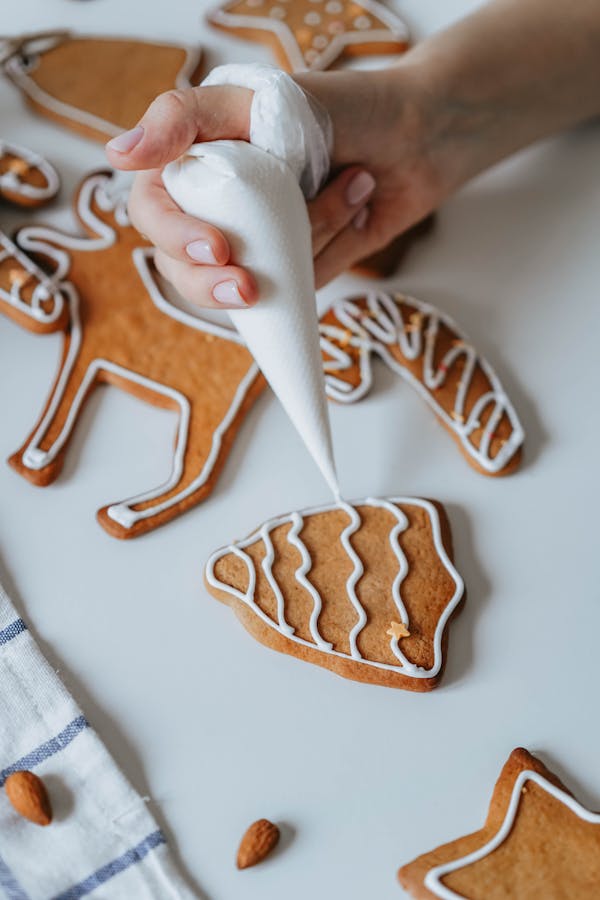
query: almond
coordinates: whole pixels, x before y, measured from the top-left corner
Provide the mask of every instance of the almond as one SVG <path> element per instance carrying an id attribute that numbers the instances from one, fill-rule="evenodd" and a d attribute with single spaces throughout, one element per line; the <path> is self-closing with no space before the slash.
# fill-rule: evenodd
<path id="1" fill-rule="evenodd" d="M 39 777 L 29 771 L 18 771 L 8 776 L 5 783 L 5 790 L 11 804 L 20 815 L 34 823 L 44 827 L 52 822 L 52 811 L 50 801 L 44 784 Z"/>
<path id="2" fill-rule="evenodd" d="M 244 869 L 255 865 L 260 862 L 272 851 L 279 841 L 280 835 L 279 828 L 267 819 L 259 819 L 248 828 L 241 841 L 237 856 L 237 869 Z"/>

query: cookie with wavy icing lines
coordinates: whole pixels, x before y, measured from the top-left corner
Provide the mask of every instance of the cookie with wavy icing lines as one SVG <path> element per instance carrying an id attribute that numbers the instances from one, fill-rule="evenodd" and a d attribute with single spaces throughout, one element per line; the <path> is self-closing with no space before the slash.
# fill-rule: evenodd
<path id="1" fill-rule="evenodd" d="M 359 55 L 400 53 L 409 48 L 409 35 L 407 27 L 398 15 L 376 0 L 249 0 L 233 0 L 209 12 L 207 19 L 213 25 L 237 36 L 268 45 L 275 54 L 279 66 L 289 72 L 325 70 L 340 58 Z"/>
<path id="2" fill-rule="evenodd" d="M 151 43 L 125 38 L 86 36 L 62 32 L 51 32 L 0 39 L 0 60 L 4 72 L 22 92 L 28 104 L 36 111 L 73 130 L 102 142 L 136 125 L 148 106 L 158 94 L 176 88 L 186 88 L 199 82 L 201 53 L 200 49 L 165 43 Z"/>
<path id="3" fill-rule="evenodd" d="M 86 235 L 69 234 L 37 224 L 20 229 L 14 241 L 0 235 L 0 311 L 34 333 L 61 332 L 62 348 L 58 373 L 38 422 L 20 450 L 9 459 L 14 469 L 34 484 L 45 487 L 58 477 L 71 439 L 88 396 L 101 384 L 111 384 L 145 401 L 178 413 L 170 475 L 166 470 L 164 483 L 126 499 L 106 505 L 97 515 L 107 532 L 119 538 L 134 537 L 165 523 L 206 498 L 210 494 L 245 415 L 265 384 L 253 359 L 235 331 L 176 309 L 163 295 L 152 261 L 153 251 L 128 222 L 125 195 L 118 190 L 110 172 L 97 172 L 84 179 L 76 199 L 77 214 Z"/>
<path id="4" fill-rule="evenodd" d="M 0 197 L 19 206 L 39 206 L 53 199 L 58 192 L 60 184 L 57 172 L 43 157 L 22 146 L 0 138 Z"/>
<path id="5" fill-rule="evenodd" d="M 373 498 L 292 513 L 267 521 L 247 538 L 214 552 L 206 565 L 205 582 L 211 595 L 231 606 L 246 629 L 258 640 L 272 648 L 326 668 L 353 680 L 423 692 L 435 687 L 443 669 L 449 621 L 463 597 L 463 583 L 452 562 L 451 532 L 442 506 L 423 499 L 398 497 L 382 500 Z"/>
<path id="6" fill-rule="evenodd" d="M 378 357 L 394 372 L 410 383 L 427 402 L 456 441 L 467 461 L 479 472 L 493 476 L 510 474 L 520 463 L 524 432 L 514 407 L 491 365 L 479 354 L 453 320 L 429 304 L 400 293 L 371 292 L 335 302 L 320 320 L 320 332 L 327 393 L 332 400 L 343 403 L 352 403 L 367 395 L 372 385 L 372 355 Z"/>
<path id="7" fill-rule="evenodd" d="M 495 786 L 485 824 L 480 830 L 446 844 L 406 865 L 399 872 L 400 883 L 416 900 L 592 900 L 600 897 L 600 814 L 591 812 L 577 802 L 556 776 L 526 750 L 519 748 L 512 752 Z"/>

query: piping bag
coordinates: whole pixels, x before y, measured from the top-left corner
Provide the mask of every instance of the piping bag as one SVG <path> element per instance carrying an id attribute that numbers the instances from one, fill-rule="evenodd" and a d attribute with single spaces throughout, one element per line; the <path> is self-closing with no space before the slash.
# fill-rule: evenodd
<path id="1" fill-rule="evenodd" d="M 259 65 L 227 65 L 214 69 L 202 85 L 233 84 L 255 90 L 251 110 L 250 141 L 214 141 L 193 145 L 184 155 L 164 168 L 163 181 L 169 194 L 184 212 L 202 219 L 223 230 L 230 244 L 234 263 L 251 269 L 259 285 L 259 302 L 251 309 L 227 309 L 230 317 L 339 502 L 340 497 L 334 459 L 319 340 L 310 227 L 305 199 L 315 195 L 328 174 L 332 130 L 328 115 L 284 73 L 272 67 Z"/>

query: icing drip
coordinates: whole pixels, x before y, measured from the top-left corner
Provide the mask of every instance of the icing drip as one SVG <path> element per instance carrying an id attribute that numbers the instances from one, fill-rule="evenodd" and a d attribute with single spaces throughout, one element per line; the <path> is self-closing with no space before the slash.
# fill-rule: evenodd
<path id="1" fill-rule="evenodd" d="M 347 594 L 358 615 L 358 620 L 349 635 L 351 656 L 359 661 L 362 657 L 357 646 L 357 638 L 367 622 L 367 616 L 356 594 L 356 586 L 364 571 L 363 564 L 351 545 L 350 537 L 359 530 L 361 523 L 360 516 L 355 508 L 342 501 L 340 507 L 350 516 L 350 523 L 342 533 L 340 539 L 345 550 L 353 565 L 353 569 L 346 583 Z"/>
<path id="2" fill-rule="evenodd" d="M 352 504 L 344 502 L 305 511 L 305 516 L 311 516 L 337 509 L 343 510 L 351 520 L 340 535 L 340 541 L 353 566 L 346 582 L 347 595 L 357 614 L 357 621 L 349 633 L 350 654 L 335 650 L 332 644 L 324 640 L 318 629 L 318 620 L 322 607 L 322 597 L 307 577 L 313 562 L 300 536 L 304 523 L 304 517 L 297 512 L 269 520 L 246 539 L 223 548 L 212 555 L 206 566 L 206 578 L 210 585 L 232 595 L 245 604 L 267 625 L 297 643 L 340 657 L 349 657 L 360 663 L 389 671 L 396 671 L 411 678 L 427 678 L 435 676 L 440 670 L 442 662 L 441 641 L 446 623 L 462 597 L 464 586 L 460 576 L 449 559 L 442 542 L 438 511 L 429 501 L 416 498 L 397 497 L 386 501 L 372 498 L 356 501 Z M 390 531 L 390 544 L 398 563 L 398 570 L 392 586 L 392 596 L 403 624 L 409 625 L 408 615 L 400 594 L 401 585 L 408 571 L 408 563 L 398 543 L 398 535 L 408 527 L 408 519 L 398 505 L 403 503 L 422 508 L 429 517 L 433 541 L 438 557 L 455 584 L 454 594 L 440 616 L 433 639 L 433 665 L 429 670 L 415 665 L 401 651 L 397 639 L 392 639 L 390 646 L 398 661 L 398 665 L 379 662 L 364 658 L 358 650 L 357 639 L 367 621 L 366 614 L 356 595 L 356 587 L 364 571 L 363 564 L 351 545 L 350 538 L 362 525 L 356 506 L 369 506 L 385 508 L 396 520 Z M 302 563 L 295 571 L 296 581 L 311 595 L 313 606 L 309 624 L 312 640 L 305 640 L 291 630 L 284 617 L 285 600 L 272 574 L 274 558 L 272 542 L 268 536 L 273 529 L 291 523 L 287 536 L 288 543 L 300 553 Z M 271 618 L 256 602 L 256 573 L 252 558 L 244 550 L 259 540 L 265 540 L 265 556 L 262 565 L 277 602 L 277 621 Z M 248 572 L 248 585 L 245 592 L 223 583 L 215 575 L 215 565 L 228 554 L 232 554 L 243 562 Z"/>
<path id="3" fill-rule="evenodd" d="M 494 371 L 466 339 L 452 319 L 429 305 L 413 298 L 373 291 L 366 294 L 366 312 L 356 301 L 344 300 L 334 304 L 333 310 L 340 325 L 320 324 L 322 350 L 329 358 L 324 363 L 327 393 L 335 400 L 346 403 L 353 402 L 368 393 L 372 382 L 369 354 L 376 353 L 395 372 L 410 382 L 460 440 L 467 452 L 486 472 L 498 472 L 507 464 L 523 441 L 524 434 L 515 410 Z M 452 410 L 445 410 L 432 393 L 444 385 L 452 368 L 460 357 L 465 359 Z M 483 371 L 490 384 L 490 390 L 481 395 L 466 415 L 466 400 L 477 366 Z M 457 339 L 435 367 L 434 360 L 441 325 L 457 335 Z M 495 431 L 505 414 L 511 425 L 511 435 L 492 458 L 491 445 Z M 423 363 L 421 378 L 417 378 L 391 354 L 389 348 L 396 345 L 405 359 L 413 362 L 421 358 Z M 335 376 L 353 368 L 356 364 L 356 349 L 361 383 L 356 387 Z M 405 323 L 400 311 L 400 302 L 404 308 L 413 310 L 410 324 Z M 479 420 L 490 405 L 492 410 L 484 427 Z M 479 447 L 474 444 L 472 438 L 475 432 L 481 432 Z M 423 331 L 421 324 L 426 318 L 428 327 Z"/>
<path id="4" fill-rule="evenodd" d="M 325 650 L 331 650 L 333 645 L 322 638 L 318 628 L 318 620 L 322 607 L 322 600 L 320 594 L 308 579 L 307 575 L 313 564 L 305 545 L 298 536 L 304 524 L 302 517 L 296 512 L 291 515 L 292 527 L 288 534 L 288 541 L 295 546 L 301 556 L 302 561 L 295 573 L 296 581 L 309 592 L 313 600 L 313 608 L 310 618 L 309 625 L 312 637 L 319 648 Z"/>

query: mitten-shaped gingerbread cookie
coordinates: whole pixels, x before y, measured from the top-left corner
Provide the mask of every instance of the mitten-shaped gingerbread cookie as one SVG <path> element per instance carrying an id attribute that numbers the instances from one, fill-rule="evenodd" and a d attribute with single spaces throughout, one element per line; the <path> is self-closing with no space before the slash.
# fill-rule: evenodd
<path id="1" fill-rule="evenodd" d="M 515 410 L 498 377 L 488 362 L 478 354 L 452 319 L 430 305 L 402 294 L 372 291 L 365 294 L 336 302 L 321 319 L 320 328 L 327 392 L 331 399 L 349 404 L 367 395 L 372 383 L 371 354 L 376 355 L 395 372 L 415 387 L 455 439 L 468 462 L 477 470 L 487 475 L 505 475 L 519 466 L 524 433 Z"/>
<path id="2" fill-rule="evenodd" d="M 442 506 L 423 499 L 399 497 L 386 500 L 370 499 L 292 513 L 266 522 L 246 539 L 219 550 L 208 561 L 205 574 L 207 589 L 218 599 L 231 606 L 246 629 L 265 645 L 324 667 L 350 679 L 416 691 L 433 689 L 442 671 L 447 640 L 447 626 L 463 595 L 463 583 L 451 560 L 451 536 Z"/>
<path id="3" fill-rule="evenodd" d="M 88 37 L 62 32 L 50 32 L 0 39 L 0 55 L 5 73 L 23 93 L 28 103 L 38 112 L 78 132 L 103 142 L 136 124 L 156 95 L 174 88 L 185 88 L 198 81 L 201 50 L 172 44 L 148 43 L 131 39 Z"/>
<path id="4" fill-rule="evenodd" d="M 234 331 L 181 312 L 163 297 L 152 266 L 152 251 L 128 222 L 124 197 L 115 196 L 112 175 L 101 171 L 85 178 L 77 198 L 77 213 L 88 237 L 75 236 L 44 226 L 26 226 L 17 234 L 18 255 L 11 255 L 10 243 L 4 245 L 5 258 L 0 269 L 0 308 L 32 331 L 62 331 L 64 335 L 60 368 L 43 412 L 30 437 L 9 462 L 19 473 L 37 485 L 45 486 L 58 477 L 71 436 L 86 400 L 97 385 L 108 382 L 157 406 L 174 410 L 179 414 L 171 473 L 162 485 L 101 509 L 97 516 L 108 533 L 121 538 L 133 537 L 164 523 L 202 500 L 211 492 L 242 419 L 265 384 L 258 368 Z M 23 256 L 22 251 L 53 266 L 47 278 Z"/>
<path id="5" fill-rule="evenodd" d="M 6 200 L 20 206 L 39 206 L 51 200 L 59 191 L 59 180 L 56 170 L 42 157 L 26 148 L 0 138 L 0 196 Z"/>

